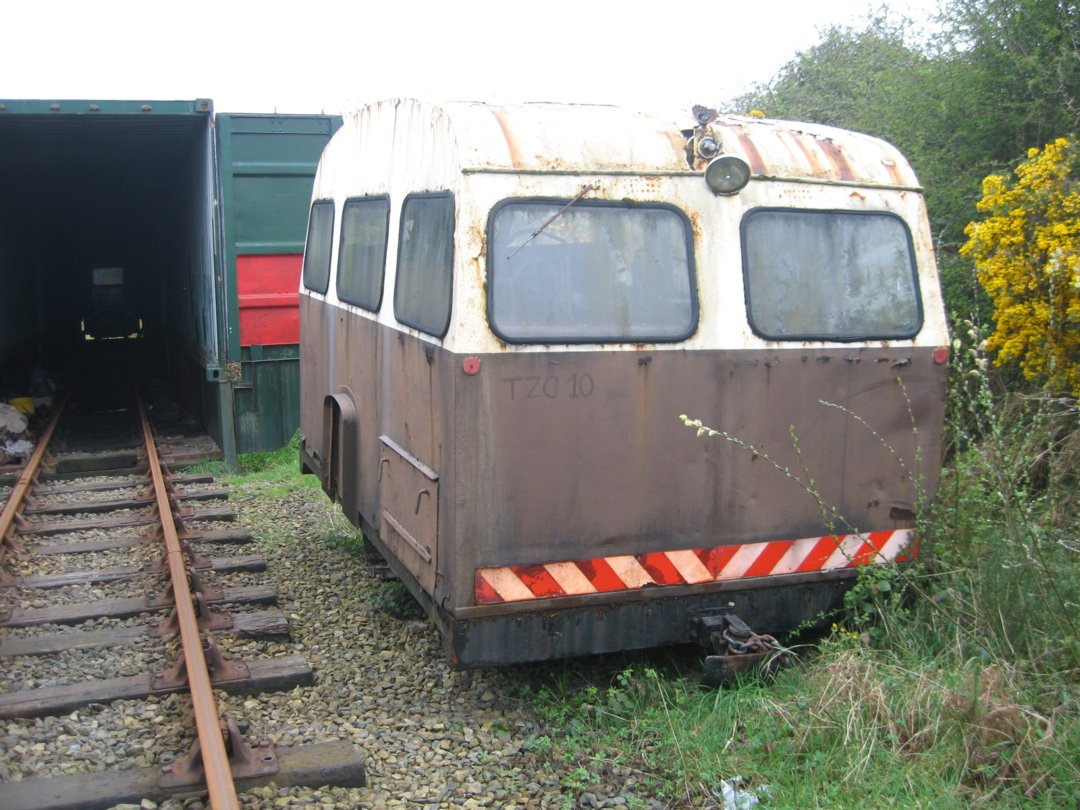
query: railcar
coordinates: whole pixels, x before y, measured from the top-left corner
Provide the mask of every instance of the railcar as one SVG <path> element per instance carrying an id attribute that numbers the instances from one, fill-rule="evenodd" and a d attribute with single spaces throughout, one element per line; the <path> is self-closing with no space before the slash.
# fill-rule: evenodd
<path id="1" fill-rule="evenodd" d="M 934 497 L 941 450 L 948 336 L 923 195 L 908 162 L 889 143 L 864 135 L 816 125 L 720 115 L 702 107 L 680 116 L 649 115 L 598 105 L 444 103 L 396 98 L 366 106 L 349 119 L 323 151 L 313 191 L 301 283 L 301 462 L 409 587 L 443 633 L 448 660 L 456 667 L 486 666 L 693 641 L 701 617 L 732 613 L 762 632 L 792 628 L 834 607 L 861 566 L 902 561 L 916 553 L 914 519 L 921 500 Z M 700 420 L 720 435 L 702 436 L 679 417 Z"/>

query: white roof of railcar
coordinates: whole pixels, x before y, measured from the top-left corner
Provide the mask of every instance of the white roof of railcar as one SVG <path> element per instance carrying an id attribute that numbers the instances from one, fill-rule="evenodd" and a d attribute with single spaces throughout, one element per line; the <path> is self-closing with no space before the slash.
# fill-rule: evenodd
<path id="1" fill-rule="evenodd" d="M 353 141 L 361 130 L 381 129 L 399 144 L 405 131 L 422 151 L 422 144 L 449 138 L 453 170 L 465 172 L 558 173 L 603 173 L 672 174 L 702 171 L 687 164 L 685 133 L 699 124 L 689 109 L 682 115 L 652 115 L 604 105 L 540 103 L 496 104 L 473 102 L 430 103 L 413 99 L 391 99 L 368 105 L 349 117 L 337 138 L 338 143 Z M 757 177 L 867 185 L 918 188 L 918 182 L 906 159 L 890 144 L 875 137 L 826 126 L 748 117 L 716 115 L 706 126 L 709 135 L 719 142 L 720 151 L 743 158 Z"/>

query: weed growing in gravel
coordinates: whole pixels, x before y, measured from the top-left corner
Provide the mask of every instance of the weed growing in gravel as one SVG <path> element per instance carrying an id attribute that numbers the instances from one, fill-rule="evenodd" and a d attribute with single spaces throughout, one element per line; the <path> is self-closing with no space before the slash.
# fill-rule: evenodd
<path id="1" fill-rule="evenodd" d="M 242 485 L 249 485 L 269 498 L 278 497 L 300 489 L 319 489 L 319 482 L 316 476 L 299 474 L 299 432 L 297 432 L 287 445 L 277 450 L 265 452 L 242 453 L 238 455 L 240 474 L 233 479 L 236 483 Z"/>
<path id="2" fill-rule="evenodd" d="M 326 547 L 332 549 L 338 549 L 355 558 L 364 559 L 366 555 L 362 533 L 350 525 L 348 528 L 336 526 L 323 535 L 323 542 Z"/>
<path id="3" fill-rule="evenodd" d="M 402 620 L 423 618 L 424 614 L 423 608 L 415 599 L 404 584 L 399 580 L 394 579 L 380 583 L 372 599 L 372 606 Z"/>
<path id="4" fill-rule="evenodd" d="M 548 756 L 553 752 L 554 744 L 550 737 L 546 735 L 541 735 L 530 738 L 525 745 L 526 748 L 540 756 Z"/>
<path id="5" fill-rule="evenodd" d="M 225 477 L 234 475 L 234 471 L 229 468 L 223 461 L 208 461 L 184 467 L 183 472 L 189 474 L 211 475 L 217 477 Z"/>

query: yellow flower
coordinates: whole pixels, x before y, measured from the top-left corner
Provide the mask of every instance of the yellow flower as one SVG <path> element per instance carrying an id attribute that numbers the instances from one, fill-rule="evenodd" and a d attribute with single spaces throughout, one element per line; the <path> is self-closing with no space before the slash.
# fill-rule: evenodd
<path id="1" fill-rule="evenodd" d="M 1017 363 L 1027 378 L 1044 382 L 1054 389 L 1080 396 L 1080 330 L 1075 326 L 1080 318 L 1080 184 L 1070 170 L 1079 157 L 1077 146 L 1063 137 L 1041 148 L 1028 149 L 1027 159 L 1016 168 L 1015 180 L 992 174 L 983 180 L 983 196 L 976 208 L 987 216 L 966 226 L 967 243 L 961 248 L 961 254 L 975 261 L 977 276 L 994 305 L 995 330 L 986 341 L 986 349 L 996 353 L 995 364 Z"/>

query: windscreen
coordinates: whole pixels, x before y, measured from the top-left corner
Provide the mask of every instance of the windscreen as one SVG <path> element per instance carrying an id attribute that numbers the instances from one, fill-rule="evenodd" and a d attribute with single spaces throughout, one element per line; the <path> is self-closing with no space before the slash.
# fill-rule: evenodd
<path id="1" fill-rule="evenodd" d="M 665 205 L 556 200 L 512 200 L 497 205 L 489 219 L 489 321 L 494 332 L 509 342 L 642 342 L 683 340 L 696 328 L 697 304 L 693 276 L 692 243 L 689 221 L 678 209 Z"/>
<path id="2" fill-rule="evenodd" d="M 743 258 L 748 316 L 754 332 L 765 338 L 779 340 L 847 340 L 912 338 L 921 329 L 922 315 L 911 236 L 905 222 L 891 213 L 879 213 L 777 209 L 758 209 L 747 214 L 742 223 Z"/>

